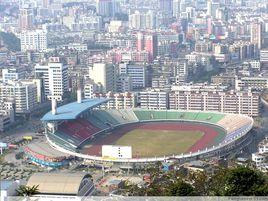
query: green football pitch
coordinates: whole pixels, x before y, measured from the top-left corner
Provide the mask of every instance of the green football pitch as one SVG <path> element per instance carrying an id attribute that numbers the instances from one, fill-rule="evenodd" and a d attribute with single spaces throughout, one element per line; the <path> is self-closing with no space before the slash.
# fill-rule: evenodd
<path id="1" fill-rule="evenodd" d="M 114 144 L 124 146 L 132 146 L 132 153 L 133 157 L 142 157 L 169 156 L 174 154 L 176 155 L 187 152 L 197 141 L 201 139 L 204 133 L 197 131 L 183 131 L 161 130 L 153 130 L 139 129 L 135 129 L 127 133 L 117 140 Z"/>

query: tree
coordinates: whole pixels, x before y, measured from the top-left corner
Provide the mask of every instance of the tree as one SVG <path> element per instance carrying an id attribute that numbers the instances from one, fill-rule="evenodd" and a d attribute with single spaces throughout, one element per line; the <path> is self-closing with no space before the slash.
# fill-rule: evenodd
<path id="1" fill-rule="evenodd" d="M 223 170 L 217 173 L 212 179 L 211 187 L 212 193 L 212 195 L 233 196 L 244 196 L 263 195 L 267 195 L 268 189 L 267 184 L 265 178 L 265 176 L 259 172 L 251 169 L 247 167 L 240 167 L 236 168 L 227 170 Z"/>
<path id="2" fill-rule="evenodd" d="M 195 190 L 198 195 L 202 195 L 204 196 L 209 194 L 209 177 L 205 172 L 197 171 L 198 172 L 193 172 L 189 173 L 188 179 L 192 184 L 195 189 Z"/>
<path id="3" fill-rule="evenodd" d="M 255 191 L 261 187 L 262 186 L 263 186 L 265 181 L 263 177 L 257 172 L 248 168 L 242 167 L 238 168 L 230 171 L 228 175 L 227 173 L 225 185 L 225 195 L 230 196 L 239 196 L 243 195 L 247 196 L 251 195 L 255 195 Z"/>
<path id="4" fill-rule="evenodd" d="M 13 33 L 0 32 L 0 40 L 2 40 L 8 49 L 12 51 L 20 51 L 20 39 L 16 37 Z"/>
<path id="5" fill-rule="evenodd" d="M 181 180 L 179 180 L 169 186 L 167 194 L 167 196 L 191 196 L 196 195 L 194 188 L 189 184 Z"/>
<path id="6" fill-rule="evenodd" d="M 20 196 L 31 196 L 35 194 L 39 193 L 38 188 L 39 185 L 33 185 L 32 187 L 24 185 L 21 185 L 16 191 L 19 197 Z"/>

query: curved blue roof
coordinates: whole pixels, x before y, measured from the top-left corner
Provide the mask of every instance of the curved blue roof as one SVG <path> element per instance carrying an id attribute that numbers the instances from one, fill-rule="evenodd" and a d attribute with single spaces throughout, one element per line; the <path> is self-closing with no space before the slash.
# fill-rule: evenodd
<path id="1" fill-rule="evenodd" d="M 41 121 L 52 121 L 69 120 L 73 120 L 77 118 L 80 114 L 89 109 L 93 108 L 109 101 L 111 99 L 101 98 L 97 98 L 93 99 L 86 99 L 82 100 L 82 103 L 74 102 L 67 104 L 57 108 L 57 114 L 55 115 L 53 115 L 51 111 L 46 114 L 42 117 Z"/>

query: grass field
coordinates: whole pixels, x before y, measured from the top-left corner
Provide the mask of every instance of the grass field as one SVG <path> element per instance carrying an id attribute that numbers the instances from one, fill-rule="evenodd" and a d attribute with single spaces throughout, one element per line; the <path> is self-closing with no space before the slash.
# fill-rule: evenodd
<path id="1" fill-rule="evenodd" d="M 199 140 L 204 134 L 199 131 L 188 131 L 158 130 L 134 129 L 123 136 L 116 141 L 114 145 L 132 146 L 132 153 L 134 157 L 149 157 L 169 155 L 176 154 L 184 153 Z"/>

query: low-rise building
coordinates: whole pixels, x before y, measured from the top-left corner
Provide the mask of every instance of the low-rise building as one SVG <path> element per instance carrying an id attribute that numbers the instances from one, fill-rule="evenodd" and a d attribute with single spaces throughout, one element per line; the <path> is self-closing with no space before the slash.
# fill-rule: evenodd
<path id="1" fill-rule="evenodd" d="M 241 77 L 240 79 L 236 78 L 235 83 L 235 88 L 236 90 L 240 90 L 245 88 L 246 89 L 248 88 L 261 91 L 264 89 L 268 88 L 268 77 Z"/>
<path id="2" fill-rule="evenodd" d="M 259 143 L 258 148 L 258 152 L 252 154 L 252 160 L 256 168 L 264 172 L 267 172 L 268 170 L 268 138 L 267 136 L 264 140 Z"/>

